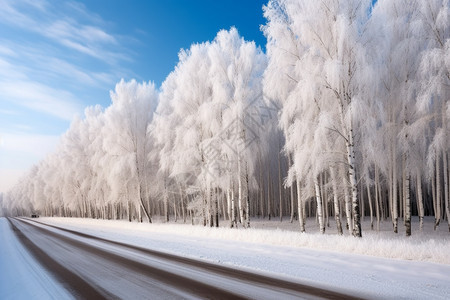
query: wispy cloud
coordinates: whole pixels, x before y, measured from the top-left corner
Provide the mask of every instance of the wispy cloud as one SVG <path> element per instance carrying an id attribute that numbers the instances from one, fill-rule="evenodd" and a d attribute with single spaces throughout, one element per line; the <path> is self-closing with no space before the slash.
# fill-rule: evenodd
<path id="1" fill-rule="evenodd" d="M 29 68 L 8 61 L 0 56 L 0 100 L 14 103 L 39 112 L 43 112 L 65 120 L 71 120 L 74 115 L 82 111 L 82 101 L 80 100 L 69 91 L 63 89 L 59 89 L 46 84 L 41 83 L 32 79 L 33 73 Z"/>
<path id="2" fill-rule="evenodd" d="M 0 45 L 0 55 L 11 56 L 16 56 L 15 52 L 11 49 L 2 45 Z"/>
<path id="3" fill-rule="evenodd" d="M 82 22 L 92 22 L 101 23 L 101 18 L 89 12 L 81 3 L 69 1 L 65 11 L 59 7 L 59 10 L 55 9 L 55 3 L 49 3 L 45 1 L 37 1 L 13 0 L 2 0 L 0 3 L 0 22 L 4 24 L 40 35 L 47 38 L 53 42 L 93 57 L 109 64 L 116 64 L 122 59 L 131 59 L 128 56 L 123 54 L 126 48 L 121 47 L 114 35 L 108 33 L 106 29 L 102 28 L 96 24 L 86 24 Z M 77 17 L 83 19 L 78 21 Z M 34 6 L 29 4 L 34 2 Z"/>
<path id="4" fill-rule="evenodd" d="M 0 39 L 0 101 L 8 101 L 27 108 L 66 120 L 71 120 L 74 114 L 82 112 L 84 100 L 79 98 L 87 94 L 87 89 L 91 88 L 109 90 L 114 84 L 122 70 L 119 62 L 131 59 L 116 37 L 105 28 L 106 24 L 99 16 L 88 11 L 84 5 L 75 1 L 55 2 L 48 2 L 44 0 L 0 0 L 0 26 L 5 26 L 14 34 L 6 35 Z M 26 39 L 20 38 L 21 35 L 27 35 Z M 95 59 L 102 64 L 95 63 Z"/>
<path id="5" fill-rule="evenodd" d="M 10 82 L 4 81 L 0 83 L 0 93 L 3 99 L 14 102 L 18 104 L 34 110 L 46 113 L 69 121 L 73 119 L 74 116 L 82 110 L 81 104 L 77 104 L 80 102 L 69 92 L 64 90 L 60 90 L 34 82 L 20 81 L 14 81 Z"/>
<path id="6" fill-rule="evenodd" d="M 69 81 L 79 86 L 80 84 L 95 87 L 114 86 L 116 78 L 114 71 L 108 72 L 102 71 L 98 72 L 73 63 L 62 57 L 58 57 L 54 55 L 48 55 L 48 49 L 35 47 L 28 45 L 18 44 L 13 42 L 0 39 L 0 80 L 5 79 L 10 80 L 13 78 L 19 79 L 52 80 L 56 79 Z"/>
<path id="7" fill-rule="evenodd" d="M 0 80 L 4 80 L 5 78 L 16 79 L 22 80 L 27 78 L 27 76 L 23 69 L 20 65 L 16 65 L 9 62 L 8 60 L 4 59 L 0 56 Z"/>
<path id="8" fill-rule="evenodd" d="M 91 71 L 83 69 L 73 64 L 59 58 L 49 57 L 44 57 L 40 62 L 41 65 L 46 66 L 46 71 L 51 73 L 56 74 L 79 84 L 80 83 L 95 87 L 99 87 L 107 85 L 110 86 L 114 85 L 115 81 L 114 77 L 111 73 L 99 72 Z"/>
<path id="9" fill-rule="evenodd" d="M 93 101 L 108 102 L 108 90 L 112 88 L 117 80 L 132 72 L 123 68 L 124 63 L 131 62 L 136 54 L 124 45 L 129 45 L 128 37 L 114 34 L 111 30 L 113 23 L 105 21 L 97 14 L 91 12 L 82 3 L 71 0 L 54 1 L 38 0 L 0 0 L 0 179 L 0 192 L 6 190 L 5 183 L 7 177 L 12 178 L 11 174 L 18 174 L 23 172 L 41 159 L 57 145 L 58 136 L 45 134 L 51 130 L 52 134 L 62 133 L 76 114 L 82 114 L 84 107 Z M 104 99 L 99 99 L 98 95 L 104 94 Z"/>

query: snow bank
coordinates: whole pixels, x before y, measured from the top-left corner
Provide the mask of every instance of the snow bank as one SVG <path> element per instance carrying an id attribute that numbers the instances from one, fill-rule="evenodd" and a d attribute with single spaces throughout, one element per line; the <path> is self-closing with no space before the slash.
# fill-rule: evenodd
<path id="1" fill-rule="evenodd" d="M 389 224 L 384 224 L 380 232 L 365 229 L 361 240 L 348 235 L 338 236 L 332 228 L 325 236 L 313 230 L 317 227 L 311 219 L 307 225 L 307 230 L 312 233 L 298 233 L 297 224 L 292 224 L 288 222 L 270 221 L 255 221 L 251 224 L 254 228 L 245 229 L 241 228 L 213 228 L 175 223 L 151 223 L 153 224 L 119 221 L 67 218 L 41 218 L 41 220 L 54 225 L 76 226 L 76 228 L 83 228 L 87 230 L 95 228 L 105 232 L 113 232 L 118 229 L 152 233 L 167 234 L 219 240 L 225 240 L 233 242 L 242 242 L 293 247 L 300 247 L 330 251 L 367 255 L 386 258 L 430 262 L 445 264 L 450 264 L 450 234 L 443 228 L 437 231 L 432 230 L 431 219 L 427 222 L 423 232 L 417 231 L 409 238 L 401 234 L 395 234 L 388 230 Z M 368 227 L 367 223 L 362 227 Z"/>

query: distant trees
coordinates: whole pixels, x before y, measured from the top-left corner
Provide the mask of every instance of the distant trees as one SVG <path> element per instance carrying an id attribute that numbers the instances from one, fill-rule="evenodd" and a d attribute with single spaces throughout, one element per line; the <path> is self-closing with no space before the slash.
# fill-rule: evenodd
<path id="1" fill-rule="evenodd" d="M 75 119 L 63 137 L 57 151 L 32 168 L 17 185 L 0 199 L 3 213 L 17 215 L 38 211 L 42 215 L 52 215 L 100 218 L 122 218 L 152 221 L 152 216 L 174 217 L 209 226 L 219 226 L 220 217 L 232 226 L 250 227 L 250 217 L 267 217 L 289 215 L 298 218 L 300 231 L 306 232 L 306 218 L 316 217 L 319 231 L 324 233 L 333 215 L 337 232 L 362 237 L 360 217 L 370 216 L 372 229 L 378 229 L 381 222 L 389 219 L 395 232 L 399 232 L 399 222 L 403 219 L 406 235 L 412 234 L 411 217 L 417 215 L 422 229 L 424 216 L 435 216 L 435 230 L 446 217 L 450 232 L 449 147 L 448 120 L 450 116 L 450 5 L 448 0 L 379 1 L 360 0 L 340 1 L 270 0 L 263 10 L 268 23 L 261 27 L 267 39 L 266 55 L 254 42 L 244 41 L 235 28 L 220 31 L 213 41 L 193 45 L 187 50 L 180 51 L 178 64 L 159 90 L 152 84 L 120 81 L 111 93 L 112 104 L 104 109 L 98 106 L 86 108 L 84 117 Z"/>

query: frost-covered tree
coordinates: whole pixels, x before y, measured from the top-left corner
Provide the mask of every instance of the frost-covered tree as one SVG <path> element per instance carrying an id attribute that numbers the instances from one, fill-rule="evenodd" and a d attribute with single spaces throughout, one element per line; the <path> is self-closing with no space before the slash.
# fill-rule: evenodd
<path id="1" fill-rule="evenodd" d="M 255 168 L 257 161 L 256 153 L 261 151 L 256 140 L 263 138 L 266 132 L 262 130 L 262 125 L 258 115 L 259 109 L 264 103 L 261 80 L 266 64 L 265 54 L 252 42 L 247 42 L 240 36 L 235 28 L 231 28 L 229 31 L 221 30 L 208 49 L 208 53 L 211 63 L 210 77 L 212 86 L 212 98 L 214 107 L 219 108 L 217 119 L 219 127 L 209 142 L 214 147 L 221 152 L 219 158 L 215 158 L 213 163 L 218 165 L 215 171 L 215 177 L 221 181 L 219 187 L 224 190 L 229 190 L 234 184 L 238 189 L 239 219 L 246 227 L 250 226 L 250 190 L 256 188 Z M 236 176 L 237 182 L 233 182 Z"/>
<path id="2" fill-rule="evenodd" d="M 179 55 L 179 63 L 163 84 L 159 104 L 156 110 L 156 116 L 151 131 L 155 139 L 159 153 L 160 178 L 163 184 L 163 193 L 166 219 L 168 220 L 168 189 L 173 188 L 166 185 L 172 180 L 168 178 L 182 179 L 180 175 L 187 174 L 195 178 L 194 185 L 202 187 L 200 192 L 191 188 L 192 196 L 201 203 L 199 208 L 206 223 L 206 212 L 203 204 L 206 199 L 206 179 L 200 177 L 205 163 L 202 146 L 204 140 L 208 134 L 208 130 L 199 114 L 204 103 L 211 101 L 211 89 L 208 77 L 210 63 L 207 54 L 208 43 L 192 45 L 189 51 L 182 50 Z M 214 115 L 209 117 L 214 120 Z"/>
<path id="3" fill-rule="evenodd" d="M 434 135 L 428 152 L 429 168 L 429 177 L 433 178 L 435 194 L 434 198 L 435 216 L 435 229 L 439 224 L 442 216 L 441 203 L 443 197 L 445 210 L 447 215 L 449 230 L 450 232 L 449 185 L 448 152 L 450 147 L 449 140 L 448 113 L 450 109 L 449 99 L 450 95 L 450 2 L 447 0 L 429 0 L 431 1 L 420 0 L 420 18 L 424 32 L 426 48 L 423 52 L 420 64 L 419 74 L 420 80 L 420 88 L 419 107 L 427 113 L 434 116 L 433 121 L 434 124 L 429 124 L 433 127 Z M 443 194 L 442 196 L 441 179 L 443 177 Z M 441 163 L 444 167 L 441 173 Z"/>
<path id="4" fill-rule="evenodd" d="M 351 235 L 362 236 L 359 216 L 370 215 L 372 228 L 376 217 L 377 229 L 384 220 L 391 219 L 395 233 L 401 229 L 400 220 L 404 221 L 407 236 L 411 234 L 411 216 L 416 210 L 422 230 L 425 215 L 435 215 L 435 230 L 443 218 L 450 216 L 448 152 L 450 148 L 448 133 L 450 83 L 449 0 L 356 0 L 344 1 L 270 0 L 263 10 L 268 23 L 261 27 L 267 39 L 267 55 L 252 42 L 245 41 L 235 28 L 220 31 L 213 41 L 193 45 L 179 54 L 179 62 L 158 91 L 153 84 L 121 81 L 111 93 L 112 103 L 105 109 L 98 106 L 86 108 L 83 116 L 74 120 L 55 151 L 32 168 L 0 201 L 3 214 L 17 215 L 35 212 L 45 215 L 139 219 L 160 215 L 169 222 L 169 216 L 199 218 L 204 225 L 218 226 L 220 215 L 232 226 L 250 226 L 250 215 L 281 217 L 290 210 L 292 222 L 296 208 L 301 232 L 306 231 L 306 218 L 316 218 L 320 232 L 325 233 L 330 215 L 334 214 L 338 234 L 344 234 L 344 224 Z"/>
<path id="5" fill-rule="evenodd" d="M 387 147 L 388 156 L 380 157 L 381 151 L 377 153 L 379 162 L 389 158 L 389 160 L 381 164 L 388 169 L 381 168 L 390 180 L 389 194 L 394 232 L 398 231 L 399 208 L 403 207 L 407 235 L 411 235 L 411 175 L 416 176 L 417 172 L 412 173 L 413 169 L 420 168 L 422 161 L 420 155 L 415 155 L 419 150 L 420 142 L 414 141 L 416 130 L 412 130 L 412 123 L 418 124 L 419 113 L 416 106 L 417 92 L 417 75 L 419 56 L 422 49 L 421 28 L 419 18 L 418 1 L 379 1 L 373 10 L 372 22 L 374 35 L 373 43 L 379 43 L 380 61 L 381 65 L 378 72 L 381 89 L 379 103 L 383 108 L 383 115 L 379 119 L 382 125 Z"/>
<path id="6" fill-rule="evenodd" d="M 268 40 L 268 48 L 269 56 L 275 66 L 270 61 L 268 74 L 272 66 L 275 74 L 266 76 L 269 85 L 268 90 L 275 92 L 274 97 L 286 102 L 284 106 L 281 121 L 287 139 L 286 146 L 289 152 L 294 154 L 292 174 L 299 179 L 306 172 L 310 172 L 307 177 L 314 187 L 314 193 L 317 200 L 318 215 L 321 231 L 324 232 L 320 187 L 318 183 L 318 175 L 333 166 L 320 149 L 340 149 L 341 157 L 346 160 L 348 175 L 348 184 L 351 194 L 353 225 L 353 234 L 361 237 L 359 202 L 357 184 L 357 165 L 355 155 L 355 137 L 360 114 L 365 100 L 363 80 L 367 80 L 368 69 L 362 37 L 367 20 L 370 1 L 329 1 L 270 1 L 265 8 L 265 15 L 269 22 L 264 29 Z M 310 160 L 309 166 L 300 165 L 300 161 L 305 161 L 309 155 L 308 150 L 315 159 Z M 307 120 L 308 126 L 299 123 Z M 342 163 L 340 158 L 334 163 Z M 280 80 L 286 82 L 278 84 Z"/>
<path id="7" fill-rule="evenodd" d="M 152 147 L 147 128 L 152 120 L 154 107 L 157 102 L 158 94 L 153 83 L 144 83 L 140 84 L 133 80 L 129 82 L 122 80 L 116 85 L 115 90 L 111 92 L 111 96 L 112 104 L 105 111 L 105 123 L 102 134 L 104 135 L 103 146 L 107 156 L 107 162 L 111 172 L 108 177 L 108 182 L 112 189 L 112 197 L 126 200 L 128 212 L 131 208 L 133 204 L 137 210 L 139 215 L 143 211 L 149 222 L 151 222 L 151 218 L 145 197 L 148 183 L 147 178 L 148 155 Z"/>
<path id="8" fill-rule="evenodd" d="M 190 49 L 181 51 L 178 65 L 163 84 L 160 102 L 152 131 L 160 146 L 160 161 L 161 171 L 167 177 L 182 179 L 179 175 L 188 173 L 195 178 L 195 183 L 201 190 L 191 189 L 195 196 L 191 207 L 202 214 L 205 225 L 207 220 L 213 221 L 212 212 L 217 225 L 218 216 L 218 197 L 224 193 L 231 198 L 229 204 L 234 207 L 234 199 L 231 194 L 238 195 L 239 219 L 249 225 L 249 196 L 247 183 L 255 185 L 253 175 L 255 159 L 252 155 L 252 139 L 256 138 L 254 119 L 250 117 L 250 111 L 245 110 L 251 105 L 260 102 L 262 98 L 261 77 L 265 64 L 265 56 L 253 43 L 244 41 L 233 27 L 230 31 L 220 31 L 214 41 L 192 45 Z"/>

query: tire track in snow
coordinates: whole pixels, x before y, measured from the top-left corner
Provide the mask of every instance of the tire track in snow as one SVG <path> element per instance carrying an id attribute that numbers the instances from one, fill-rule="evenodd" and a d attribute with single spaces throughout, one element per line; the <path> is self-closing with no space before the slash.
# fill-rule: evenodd
<path id="1" fill-rule="evenodd" d="M 141 253 L 147 255 L 179 264 L 192 268 L 205 270 L 222 277 L 231 278 L 254 286 L 263 287 L 285 293 L 287 297 L 295 298 L 299 297 L 306 298 L 335 299 L 362 299 L 356 297 L 324 289 L 284 280 L 263 275 L 206 262 L 184 257 L 144 248 L 123 243 L 102 238 L 76 231 L 28 219 L 28 221 L 59 230 L 81 237 L 136 251 Z M 202 297 L 214 295 L 214 299 L 229 299 L 231 298 L 236 299 L 243 297 L 236 294 L 226 295 L 222 298 L 215 292 L 209 291 L 206 293 L 196 294 Z M 178 280 L 190 280 L 184 277 Z M 252 298 L 247 296 L 243 298 Z"/>
<path id="2" fill-rule="evenodd" d="M 190 294 L 195 296 L 195 298 L 210 298 L 212 294 L 215 299 L 244 299 L 241 297 L 231 292 L 220 289 L 189 278 L 180 276 L 176 274 L 128 258 L 85 243 L 62 234 L 31 224 L 25 220 L 15 219 L 25 226 L 30 226 L 34 230 L 45 236 L 51 237 L 60 241 L 65 245 L 67 245 L 69 250 L 81 251 L 97 257 L 96 260 L 104 260 L 108 261 L 113 265 L 119 265 L 120 269 L 136 274 L 140 281 L 144 283 L 143 290 L 148 289 L 148 292 L 140 293 L 147 298 L 160 298 L 160 297 L 172 299 L 183 298 Z M 119 285 L 128 280 L 133 280 L 133 278 L 129 278 L 118 272 L 115 281 L 123 281 Z M 170 289 L 165 289 L 164 286 L 171 286 L 188 293 L 188 294 L 173 293 Z M 122 297 L 108 291 L 106 299 L 115 299 Z M 131 287 L 129 293 L 129 298 L 135 298 L 133 295 L 134 291 Z M 88 299 L 105 299 L 106 298 L 89 297 L 82 297 Z M 158 289 L 162 290 L 157 297 L 154 291 Z M 100 287 L 95 286 L 95 289 L 106 290 Z M 99 275 L 106 270 L 100 270 Z M 77 274 L 81 271 L 77 269 Z M 124 292 L 121 296 L 128 293 Z M 41 222 L 35 222 L 43 225 Z"/>
<path id="3" fill-rule="evenodd" d="M 25 246 L 38 262 L 58 279 L 66 289 L 70 291 L 75 297 L 85 299 L 108 299 L 110 295 L 107 292 L 92 286 L 82 278 L 59 263 L 46 253 L 34 243 L 8 218 L 11 227 L 14 233 L 22 244 Z"/>

